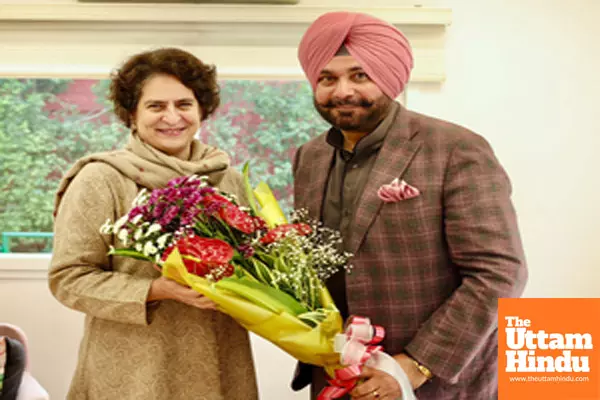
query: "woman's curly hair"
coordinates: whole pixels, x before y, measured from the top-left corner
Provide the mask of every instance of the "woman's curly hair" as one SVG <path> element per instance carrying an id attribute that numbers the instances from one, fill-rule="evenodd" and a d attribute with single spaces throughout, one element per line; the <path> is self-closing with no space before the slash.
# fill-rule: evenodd
<path id="1" fill-rule="evenodd" d="M 192 54 L 183 50 L 175 48 L 162 48 L 156 50 L 148 51 L 132 56 L 117 70 L 111 74 L 111 80 L 109 98 L 113 103 L 115 113 L 128 128 L 132 126 L 132 120 L 140 99 L 143 86 L 148 78 L 156 74 L 165 74 L 175 77 L 185 86 L 192 90 L 201 109 L 202 120 L 207 119 L 216 109 L 220 103 L 219 88 L 216 76 L 216 68 L 212 65 L 205 64 Z"/>

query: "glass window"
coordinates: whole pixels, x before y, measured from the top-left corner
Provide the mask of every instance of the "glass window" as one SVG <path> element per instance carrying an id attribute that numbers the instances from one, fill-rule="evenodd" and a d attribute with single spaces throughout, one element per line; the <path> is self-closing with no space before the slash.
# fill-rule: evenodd
<path id="1" fill-rule="evenodd" d="M 61 177 L 78 158 L 91 153 L 119 148 L 127 141 L 128 131 L 115 117 L 106 98 L 109 80 L 71 79 L 0 79 L 0 229 L 3 252 L 43 252 L 51 250 L 53 196 Z M 301 81 L 226 80 L 221 82 L 221 106 L 211 118 L 203 123 L 200 133 L 201 140 L 226 150 L 232 156 L 233 166 L 240 170 L 246 161 L 250 161 L 253 182 L 263 179 L 269 184 L 286 210 L 292 206 L 292 178 L 291 165 L 293 154 L 298 146 L 327 129 L 327 125 L 314 110 L 310 85 Z"/>

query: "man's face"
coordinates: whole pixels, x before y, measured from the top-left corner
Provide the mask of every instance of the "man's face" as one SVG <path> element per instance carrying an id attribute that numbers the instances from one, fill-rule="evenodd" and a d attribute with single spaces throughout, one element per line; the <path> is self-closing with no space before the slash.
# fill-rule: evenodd
<path id="1" fill-rule="evenodd" d="M 367 133 L 372 132 L 385 116 L 393 100 L 383 93 L 379 88 L 370 78 L 356 60 L 351 55 L 341 55 L 333 58 L 322 70 L 317 82 L 314 97 L 315 106 L 320 115 L 333 126 L 343 131 Z"/>

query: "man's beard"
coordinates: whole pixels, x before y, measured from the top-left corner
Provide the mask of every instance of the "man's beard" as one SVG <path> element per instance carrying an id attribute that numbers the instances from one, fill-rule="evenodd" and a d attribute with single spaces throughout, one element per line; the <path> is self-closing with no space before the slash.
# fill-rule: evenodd
<path id="1" fill-rule="evenodd" d="M 314 104 L 316 109 L 322 117 L 334 127 L 340 130 L 368 133 L 372 132 L 386 115 L 393 100 L 387 96 L 384 95 L 374 101 L 370 101 L 365 99 L 351 100 L 331 100 L 323 104 L 318 103 L 314 99 Z M 344 105 L 350 105 L 359 107 L 359 109 L 351 110 L 342 110 L 335 108 Z"/>

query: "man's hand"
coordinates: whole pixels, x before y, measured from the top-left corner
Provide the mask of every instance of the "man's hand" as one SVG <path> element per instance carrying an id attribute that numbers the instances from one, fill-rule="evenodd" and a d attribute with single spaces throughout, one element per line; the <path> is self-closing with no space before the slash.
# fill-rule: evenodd
<path id="1" fill-rule="evenodd" d="M 407 375 L 414 391 L 421 386 L 427 381 L 427 377 L 420 371 L 414 363 L 412 358 L 411 358 L 406 354 L 402 353 L 393 357 Z"/>
<path id="2" fill-rule="evenodd" d="M 350 394 L 353 400 L 370 400 L 374 399 L 383 400 L 396 400 L 402 398 L 402 393 L 399 385 L 395 378 L 385 372 L 364 366 L 361 374 L 358 378 L 363 381 L 354 388 Z"/>

